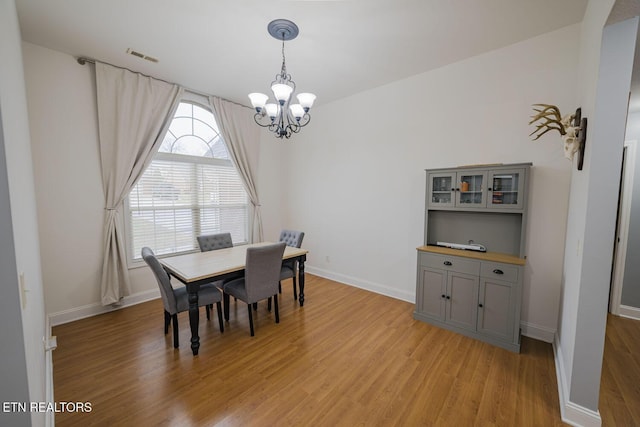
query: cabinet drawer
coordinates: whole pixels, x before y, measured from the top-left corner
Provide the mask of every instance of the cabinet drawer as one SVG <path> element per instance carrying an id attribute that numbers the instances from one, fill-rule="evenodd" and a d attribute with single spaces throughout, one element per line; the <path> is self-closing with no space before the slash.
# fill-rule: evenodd
<path id="1" fill-rule="evenodd" d="M 480 271 L 480 262 L 472 260 L 469 260 L 458 257 L 422 253 L 420 258 L 421 265 L 427 267 L 441 269 L 469 274 L 478 275 Z"/>
<path id="2" fill-rule="evenodd" d="M 483 277 L 496 279 L 504 281 L 516 283 L 518 279 L 519 268 L 515 266 L 507 264 L 499 263 L 486 262 L 482 262 L 480 275 Z"/>

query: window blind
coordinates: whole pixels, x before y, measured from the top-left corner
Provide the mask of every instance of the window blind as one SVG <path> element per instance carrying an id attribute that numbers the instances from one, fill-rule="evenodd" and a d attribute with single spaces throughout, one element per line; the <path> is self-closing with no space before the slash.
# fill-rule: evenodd
<path id="1" fill-rule="evenodd" d="M 181 253 L 199 249 L 196 238 L 199 235 L 230 231 L 234 244 L 247 242 L 249 216 L 248 198 L 239 176 L 230 160 L 190 156 L 163 153 L 159 153 L 130 193 L 128 201 L 129 209 L 131 258 L 135 261 L 141 259 L 140 252 L 142 247 L 151 246 L 157 255 Z"/>

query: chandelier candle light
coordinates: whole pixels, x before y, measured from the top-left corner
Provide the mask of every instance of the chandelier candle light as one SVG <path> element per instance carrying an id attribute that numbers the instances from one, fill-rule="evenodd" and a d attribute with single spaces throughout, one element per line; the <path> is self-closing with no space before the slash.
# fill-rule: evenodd
<path id="1" fill-rule="evenodd" d="M 299 30 L 296 24 L 286 19 L 278 19 L 268 23 L 268 31 L 271 36 L 282 41 L 282 64 L 281 71 L 272 83 L 271 87 L 276 103 L 267 103 L 269 96 L 261 93 L 252 93 L 248 95 L 252 105 L 256 111 L 254 118 L 257 124 L 270 130 L 279 138 L 288 138 L 294 133 L 298 133 L 302 127 L 306 126 L 310 121 L 309 111 L 317 97 L 311 93 L 301 93 L 297 95 L 298 103 L 291 103 L 293 93 L 297 87 L 286 69 L 284 49 L 284 43 L 297 37 Z"/>

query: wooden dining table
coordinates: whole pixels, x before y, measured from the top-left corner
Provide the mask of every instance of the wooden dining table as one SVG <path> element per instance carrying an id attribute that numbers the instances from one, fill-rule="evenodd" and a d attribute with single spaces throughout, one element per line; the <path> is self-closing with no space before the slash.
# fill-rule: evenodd
<path id="1" fill-rule="evenodd" d="M 237 277 L 244 272 L 246 260 L 246 252 L 248 248 L 273 244 L 270 242 L 263 242 L 204 252 L 197 252 L 158 259 L 166 271 L 187 287 L 189 306 L 189 318 L 191 333 L 191 348 L 194 356 L 198 354 L 200 343 L 198 332 L 199 324 L 198 292 L 201 285 L 213 282 Z M 283 261 L 293 259 L 298 261 L 298 273 L 299 293 L 298 298 L 300 306 L 304 306 L 304 265 L 308 251 L 304 249 L 286 246 L 283 256 Z"/>

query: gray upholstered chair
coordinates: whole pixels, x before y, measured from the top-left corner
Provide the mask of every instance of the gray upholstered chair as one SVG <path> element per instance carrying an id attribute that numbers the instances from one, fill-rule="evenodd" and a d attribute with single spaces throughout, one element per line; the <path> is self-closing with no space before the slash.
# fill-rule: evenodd
<path id="1" fill-rule="evenodd" d="M 173 321 L 173 334 L 174 348 L 179 348 L 179 343 L 178 324 L 177 313 L 188 311 L 189 307 L 187 289 L 183 286 L 175 289 L 171 286 L 170 277 L 155 256 L 152 250 L 147 247 L 143 247 L 141 253 L 144 260 L 151 269 L 155 276 L 159 287 L 164 307 L 164 318 L 165 316 L 164 331 L 166 335 L 168 333 L 169 325 Z M 209 318 L 209 306 L 216 302 L 220 328 L 220 332 L 224 332 L 221 304 L 222 295 L 219 289 L 212 285 L 202 285 L 198 293 L 198 305 L 207 307 L 207 318 Z"/>
<path id="2" fill-rule="evenodd" d="M 201 252 L 216 250 L 233 247 L 232 237 L 228 231 L 224 233 L 220 233 L 197 236 L 197 239 Z M 222 281 L 213 282 L 212 284 L 222 290 L 225 282 L 244 276 L 240 272 L 238 275 Z"/>
<path id="3" fill-rule="evenodd" d="M 282 242 L 261 246 L 247 248 L 245 270 L 244 277 L 233 280 L 224 284 L 225 314 L 225 319 L 229 320 L 229 295 L 247 303 L 251 336 L 254 336 L 254 331 L 252 306 L 260 300 L 274 298 L 275 323 L 279 323 L 279 313 L 277 296 L 282 258 L 286 244 Z"/>
<path id="4" fill-rule="evenodd" d="M 297 299 L 297 285 L 296 281 L 298 266 L 296 260 L 285 260 L 282 264 L 280 279 L 281 281 L 292 277 L 293 285 L 293 290 L 294 300 Z M 287 246 L 298 248 L 300 248 L 304 237 L 304 232 L 289 230 L 282 230 L 279 239 L 280 242 L 285 242 Z"/>
<path id="5" fill-rule="evenodd" d="M 205 235 L 197 236 L 197 240 L 201 251 L 203 252 L 220 249 L 226 248 L 233 247 L 232 239 L 231 234 L 227 232 L 228 233 L 222 233 Z"/>

